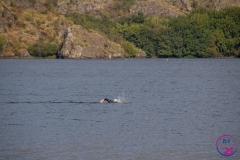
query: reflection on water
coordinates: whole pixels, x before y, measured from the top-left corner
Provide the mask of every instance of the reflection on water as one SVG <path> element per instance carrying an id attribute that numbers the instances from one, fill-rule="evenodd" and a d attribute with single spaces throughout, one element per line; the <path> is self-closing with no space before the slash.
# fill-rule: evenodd
<path id="1" fill-rule="evenodd" d="M 206 159 L 217 160 L 225 158 L 216 151 L 215 143 L 218 137 L 227 133 L 233 135 L 238 141 L 240 137 L 240 97 L 240 87 L 239 83 L 240 75 L 240 64 L 238 59 L 181 59 L 157 60 L 148 59 L 144 60 L 103 60 L 55 60 L 51 61 L 43 60 L 0 60 L 0 74 L 1 78 L 0 85 L 0 158 L 5 159 L 141 159 Z M 102 98 L 117 99 L 120 103 L 98 103 Z M 234 155 L 227 158 L 233 160 L 240 159 L 240 154 L 238 150 Z"/>

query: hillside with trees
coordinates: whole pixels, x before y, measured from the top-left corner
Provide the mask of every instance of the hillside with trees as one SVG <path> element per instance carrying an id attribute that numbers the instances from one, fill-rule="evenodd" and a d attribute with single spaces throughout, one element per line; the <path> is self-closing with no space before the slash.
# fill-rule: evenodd
<path id="1" fill-rule="evenodd" d="M 186 16 L 181 16 L 174 18 L 148 17 L 144 16 L 141 12 L 136 15 L 132 15 L 120 18 L 116 21 L 112 21 L 106 18 L 95 18 L 89 15 L 71 14 L 65 16 L 76 24 L 81 24 L 84 28 L 93 29 L 106 35 L 111 40 L 120 43 L 125 40 L 133 43 L 137 47 L 145 51 L 148 57 L 160 57 L 158 58 L 167 57 L 185 58 L 196 57 L 200 58 L 207 57 L 240 57 L 240 8 L 236 7 L 227 8 L 217 11 L 213 9 L 209 9 L 200 7 L 194 10 Z"/>
<path id="2" fill-rule="evenodd" d="M 154 57 L 163 58 L 168 57 L 181 58 L 240 57 L 240 9 L 237 3 L 235 7 L 227 7 L 225 1 L 218 5 L 214 2 L 200 5 L 197 1 L 172 1 L 144 1 L 122 0 L 118 1 L 114 0 L 78 1 L 50 0 L 25 0 L 21 3 L 16 0 L 7 1 L 1 0 L 1 8 L 0 45 L 0 57 L 23 57 L 27 55 L 34 57 L 54 57 L 60 53 L 59 48 L 65 48 L 61 45 L 65 44 L 67 31 L 71 31 L 73 35 L 74 43 L 68 46 L 69 50 L 73 50 L 77 47 L 79 52 L 84 52 L 75 58 L 82 58 L 86 57 L 91 58 L 128 57 Z M 147 12 L 146 7 L 152 7 L 151 5 L 155 6 L 152 12 Z M 229 6 L 234 6 L 229 1 Z M 158 7 L 162 10 L 157 12 Z M 175 8 L 179 8 L 173 12 L 172 12 Z"/>

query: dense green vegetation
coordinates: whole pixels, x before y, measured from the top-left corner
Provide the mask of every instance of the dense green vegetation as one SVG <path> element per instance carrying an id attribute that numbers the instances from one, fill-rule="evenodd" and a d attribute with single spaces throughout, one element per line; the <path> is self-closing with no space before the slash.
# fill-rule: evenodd
<path id="1" fill-rule="evenodd" d="M 57 42 L 51 41 L 44 42 L 40 40 L 35 43 L 31 45 L 30 46 L 28 50 L 30 54 L 34 57 L 54 57 L 58 48 L 59 44 Z"/>
<path id="2" fill-rule="evenodd" d="M 137 15 L 122 16 L 122 17 L 113 21 L 103 17 L 102 19 L 92 17 L 88 15 L 72 14 L 65 16 L 72 21 L 76 24 L 80 24 L 87 29 L 94 29 L 106 35 L 109 39 L 122 44 L 127 52 L 134 57 L 135 53 L 129 46 L 129 42 L 134 43 L 137 47 L 142 49 L 147 53 L 147 57 L 190 57 L 240 57 L 240 7 L 232 7 L 217 11 L 212 9 L 200 8 L 195 9 L 188 15 L 183 17 L 171 18 L 145 17 L 141 12 Z"/>

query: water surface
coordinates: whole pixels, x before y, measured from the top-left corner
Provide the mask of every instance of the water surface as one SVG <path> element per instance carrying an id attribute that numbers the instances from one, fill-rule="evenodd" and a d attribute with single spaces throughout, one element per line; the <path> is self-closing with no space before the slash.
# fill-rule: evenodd
<path id="1" fill-rule="evenodd" d="M 0 159 L 97 159 L 155 159 L 159 160 L 174 159 L 205 159 L 217 160 L 226 158 L 217 153 L 215 143 L 218 137 L 227 133 L 232 135 L 240 142 L 240 59 L 171 59 L 167 62 L 163 59 L 148 59 L 134 60 L 128 59 L 126 60 L 0 60 Z M 102 98 L 119 99 L 122 103 L 113 104 L 99 103 Z M 231 160 L 240 159 L 239 144 L 238 151 L 232 156 L 227 158 Z"/>

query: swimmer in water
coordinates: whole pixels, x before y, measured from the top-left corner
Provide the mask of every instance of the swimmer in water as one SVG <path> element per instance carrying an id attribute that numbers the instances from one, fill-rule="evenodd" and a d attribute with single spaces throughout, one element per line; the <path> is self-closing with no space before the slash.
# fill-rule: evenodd
<path id="1" fill-rule="evenodd" d="M 106 101 L 109 103 L 117 103 L 118 102 L 117 99 L 112 100 L 105 98 L 106 99 L 102 99 L 100 102 L 100 103 L 104 103 Z"/>

